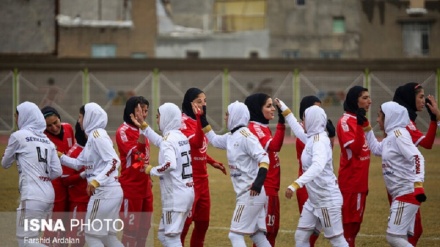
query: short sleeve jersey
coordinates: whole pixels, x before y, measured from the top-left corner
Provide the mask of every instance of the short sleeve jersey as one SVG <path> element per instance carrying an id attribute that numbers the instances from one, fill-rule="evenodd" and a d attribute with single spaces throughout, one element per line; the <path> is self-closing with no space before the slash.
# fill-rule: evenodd
<path id="1" fill-rule="evenodd" d="M 362 193 L 368 191 L 368 179 L 370 160 L 370 151 L 364 135 L 362 147 L 358 156 L 353 154 L 353 152 L 350 148 L 350 146 L 355 140 L 357 124 L 356 116 L 345 112 L 339 120 L 337 126 L 337 132 L 338 138 L 341 148 L 340 164 L 338 176 L 339 185 L 341 192 L 354 193 Z"/>

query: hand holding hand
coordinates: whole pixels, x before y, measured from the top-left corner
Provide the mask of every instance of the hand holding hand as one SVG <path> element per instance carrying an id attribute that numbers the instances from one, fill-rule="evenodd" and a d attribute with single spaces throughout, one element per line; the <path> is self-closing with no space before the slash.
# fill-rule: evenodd
<path id="1" fill-rule="evenodd" d="M 147 128 L 148 126 L 148 124 L 144 121 L 142 113 L 142 108 L 140 104 L 139 103 L 135 109 L 135 112 L 130 114 L 130 117 L 133 123 L 139 128 L 143 130 Z"/>
<path id="2" fill-rule="evenodd" d="M 284 111 L 289 109 L 285 103 L 278 98 L 276 98 L 275 101 L 276 105 L 280 108 L 283 113 Z"/>

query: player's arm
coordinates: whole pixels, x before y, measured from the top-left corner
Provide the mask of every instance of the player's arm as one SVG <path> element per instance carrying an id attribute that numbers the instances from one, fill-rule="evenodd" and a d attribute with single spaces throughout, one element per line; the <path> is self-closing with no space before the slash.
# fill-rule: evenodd
<path id="1" fill-rule="evenodd" d="M 365 134 L 368 145 L 371 152 L 376 156 L 382 156 L 382 142 L 379 142 L 375 136 L 373 131 L 369 130 L 371 131 L 366 132 Z"/>
<path id="2" fill-rule="evenodd" d="M 213 167 L 220 170 L 221 172 L 222 170 L 222 173 L 226 175 L 227 174 L 226 169 L 222 163 L 215 160 L 207 154 L 206 155 L 207 159 L 207 163 L 211 165 Z"/>
<path id="3" fill-rule="evenodd" d="M 9 139 L 8 142 L 8 144 L 4 152 L 2 159 L 2 167 L 6 169 L 12 166 L 12 165 L 15 160 L 16 149 L 17 151 L 20 145 L 19 142 L 15 136 L 15 134 L 12 134 Z"/>
<path id="4" fill-rule="evenodd" d="M 257 176 L 252 185 L 250 189 L 251 190 L 250 195 L 253 196 L 259 195 L 264 184 L 269 166 L 269 158 L 267 153 L 261 145 L 257 137 L 250 132 L 246 133 L 239 132 L 243 135 L 243 148 L 247 155 L 248 155 L 258 162 L 258 172 Z"/>
<path id="5" fill-rule="evenodd" d="M 60 161 L 57 154 L 57 150 L 56 150 L 54 145 L 51 146 L 50 155 L 51 155 L 47 165 L 48 165 L 48 170 L 47 168 L 48 174 L 49 176 L 52 180 L 61 176 L 62 174 L 62 169 Z"/>
<path id="6" fill-rule="evenodd" d="M 164 159 L 163 163 L 155 167 L 151 167 L 151 166 L 147 167 L 147 171 L 146 172 L 154 176 L 158 176 L 160 177 L 167 173 L 171 172 L 171 171 L 176 169 L 177 165 L 176 162 L 177 158 L 172 144 L 168 141 L 163 141 L 160 146 L 160 150 L 159 152 L 163 155 Z"/>
<path id="7" fill-rule="evenodd" d="M 295 135 L 298 138 L 304 143 L 308 142 L 307 141 L 307 134 L 305 133 L 303 128 L 299 123 L 291 111 L 284 102 L 277 98 L 277 99 L 274 100 L 281 106 L 279 106 L 282 112 L 282 114 Z"/>
<path id="8" fill-rule="evenodd" d="M 73 169 L 77 171 L 81 169 L 84 165 L 86 162 L 85 163 L 85 158 L 83 154 L 85 152 L 81 152 L 81 153 L 77 158 L 73 158 L 66 155 L 60 152 L 58 152 L 58 155 L 60 159 L 61 164 L 62 164 Z"/>
<path id="9" fill-rule="evenodd" d="M 108 140 L 100 137 L 96 137 L 98 138 L 94 138 L 94 142 L 92 143 L 94 150 L 96 150 L 101 159 L 104 161 L 105 167 L 94 179 L 91 183 L 95 188 L 101 185 L 106 184 L 109 180 L 113 181 L 115 177 L 109 177 L 115 170 L 117 171 L 120 165 L 120 161 L 113 147 Z"/>
<path id="10" fill-rule="evenodd" d="M 273 137 L 269 142 L 269 144 L 266 150 L 270 152 L 278 152 L 280 151 L 284 141 L 285 131 L 285 125 L 283 124 L 278 123 L 276 129 L 276 131 Z"/>
<path id="11" fill-rule="evenodd" d="M 428 130 L 424 136 L 420 141 L 418 144 L 418 146 L 420 146 L 426 149 L 432 149 L 434 141 L 435 141 L 436 134 L 437 128 L 437 122 L 435 121 L 431 121 L 429 125 Z"/>
<path id="12" fill-rule="evenodd" d="M 314 179 L 319 176 L 319 175 L 324 169 L 327 161 L 329 157 L 327 155 L 326 148 L 327 148 L 323 141 L 318 141 L 313 143 L 312 150 L 312 165 L 293 183 L 295 183 L 301 188 L 306 184 L 308 183 Z"/>

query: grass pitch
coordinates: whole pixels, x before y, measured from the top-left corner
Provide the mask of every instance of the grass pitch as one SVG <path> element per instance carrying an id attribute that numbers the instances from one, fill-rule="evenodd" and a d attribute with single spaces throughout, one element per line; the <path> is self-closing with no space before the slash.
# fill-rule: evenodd
<path id="1" fill-rule="evenodd" d="M 369 191 L 366 210 L 360 233 L 357 238 L 356 245 L 361 246 L 376 247 L 388 246 L 385 236 L 389 211 L 389 206 L 381 171 L 381 158 L 372 157 L 370 168 Z M 209 167 L 209 175 L 212 206 L 210 227 L 206 237 L 205 246 L 210 247 L 231 246 L 228 236 L 230 222 L 235 204 L 235 196 L 229 176 L 224 175 L 216 169 Z M 439 145 L 434 145 L 432 150 L 421 149 L 425 159 L 425 190 L 428 200 L 421 207 L 424 232 L 417 246 L 440 246 L 440 162 Z M 280 200 L 281 212 L 280 229 L 277 239 L 277 246 L 294 246 L 294 231 L 298 222 L 299 214 L 296 198 L 289 200 L 284 197 L 285 188 L 297 177 L 298 163 L 296 159 L 296 153 L 294 144 L 285 144 L 279 154 L 281 162 L 281 178 Z M 14 166 L 7 170 L 0 169 L 0 216 L 1 220 L 0 229 L 2 242 L 7 239 L 14 239 L 15 231 L 15 221 L 10 221 L 11 215 L 15 215 L 15 211 L 18 205 L 18 177 L 17 170 Z M 160 192 L 158 179 L 154 178 L 154 211 L 153 228 L 154 246 L 162 246 L 157 238 L 157 229 L 160 218 Z M 226 155 L 225 151 L 210 147 L 207 152 L 214 158 L 226 164 Z M 338 145 L 334 147 L 334 167 L 336 174 L 339 166 L 339 159 L 340 149 Z M 151 147 L 151 161 L 153 165 L 157 165 L 157 148 Z M 330 246 L 329 242 L 321 235 L 316 246 Z M 186 246 L 189 246 L 190 230 L 186 239 Z M 5 144 L 0 146 L 0 153 L 4 152 Z M 247 238 L 247 242 L 250 247 L 251 241 Z M 9 233 L 6 235 L 6 228 Z"/>

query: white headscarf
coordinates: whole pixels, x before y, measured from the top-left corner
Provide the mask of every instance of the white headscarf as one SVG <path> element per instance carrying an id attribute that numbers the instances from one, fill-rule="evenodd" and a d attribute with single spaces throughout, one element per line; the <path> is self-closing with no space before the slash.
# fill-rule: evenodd
<path id="1" fill-rule="evenodd" d="M 105 129 L 106 126 L 108 121 L 108 117 L 106 112 L 97 104 L 93 102 L 85 104 L 85 112 L 83 120 L 83 127 L 86 134 L 86 135 L 90 135 L 91 132 L 99 128 Z"/>
<path id="2" fill-rule="evenodd" d="M 241 102 L 236 101 L 228 105 L 228 115 L 229 113 L 228 122 L 228 129 L 231 130 L 238 126 L 247 126 L 249 122 L 250 118 L 250 114 L 248 108 L 245 104 Z"/>
<path id="3" fill-rule="evenodd" d="M 326 126 L 327 122 L 327 117 L 325 111 L 320 107 L 316 105 L 313 105 L 305 110 L 304 117 L 305 115 L 305 127 L 307 134 L 307 136 L 312 136 L 320 133 L 325 131 Z"/>
<path id="4" fill-rule="evenodd" d="M 165 134 L 170 131 L 173 130 L 177 130 L 181 128 L 182 115 L 181 111 L 178 106 L 172 103 L 165 103 L 160 106 L 158 110 L 160 115 L 159 127 L 163 134 Z"/>
<path id="5" fill-rule="evenodd" d="M 44 131 L 46 128 L 46 122 L 44 116 L 41 111 L 36 104 L 27 101 L 22 103 L 17 106 L 18 115 L 18 119 L 17 123 L 20 130 L 28 130 L 39 136 L 45 136 Z"/>
<path id="6" fill-rule="evenodd" d="M 381 107 L 382 112 L 385 114 L 384 125 L 384 129 L 386 133 L 387 133 L 391 132 L 397 128 L 405 128 L 410 122 L 410 121 L 407 109 L 396 102 L 390 101 L 382 104 Z"/>

